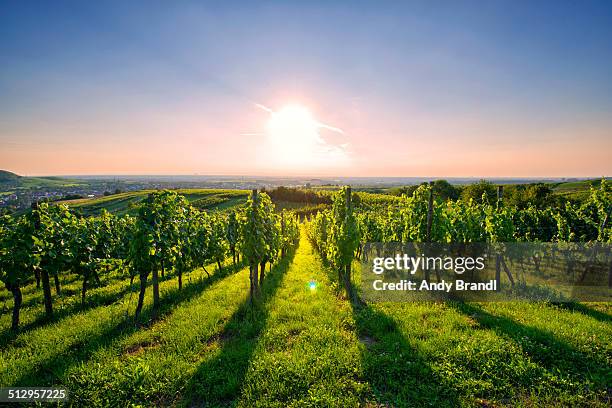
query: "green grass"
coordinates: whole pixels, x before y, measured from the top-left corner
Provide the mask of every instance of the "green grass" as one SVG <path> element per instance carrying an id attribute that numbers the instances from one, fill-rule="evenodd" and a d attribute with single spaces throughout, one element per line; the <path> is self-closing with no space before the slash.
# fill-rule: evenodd
<path id="1" fill-rule="evenodd" d="M 585 190 L 588 191 L 591 186 L 598 188 L 601 184 L 601 179 L 595 179 L 591 180 L 583 180 L 579 181 L 563 182 L 557 183 L 553 185 L 553 190 L 556 192 L 570 192 L 581 191 Z"/>
<path id="2" fill-rule="evenodd" d="M 140 191 L 127 192 L 101 197 L 62 201 L 70 207 L 81 211 L 86 215 L 98 215 L 104 209 L 117 215 L 130 214 L 134 215 L 137 211 L 137 205 L 146 198 L 148 194 L 155 190 L 138 190 Z M 246 190 L 203 189 L 180 189 L 175 191 L 200 208 L 210 210 L 223 210 L 242 203 L 246 201 L 248 194 Z"/>
<path id="3" fill-rule="evenodd" d="M 202 270 L 195 270 L 184 277 L 184 288 L 179 293 L 175 278 L 167 275 L 161 284 L 162 307 L 156 319 L 151 316 L 151 293 L 146 296 L 143 326 L 137 327 L 131 320 L 136 301 L 136 284 L 130 289 L 128 280 L 119 270 L 104 276 L 105 287 L 91 290 L 86 307 L 79 306 L 79 280 L 70 275 L 65 279 L 62 296 L 55 300 L 57 316 L 51 323 L 42 318 L 42 297 L 32 284 L 24 289 L 23 331 L 17 336 L 9 334 L 11 298 L 5 290 L 0 294 L 4 307 L 0 322 L 0 386 L 63 385 L 69 389 L 73 406 L 202 406 L 280 407 L 413 406 L 609 406 L 612 362 L 612 318 L 610 304 L 556 305 L 537 303 L 351 303 L 337 292 L 334 273 L 323 266 L 304 236 L 298 248 L 268 272 L 260 297 L 252 306 L 248 298 L 248 269 L 228 265 L 208 278 Z M 318 284 L 314 291 L 308 287 L 311 279 Z M 355 264 L 357 281 L 360 269 Z"/>
<path id="4" fill-rule="evenodd" d="M 580 201 L 587 199 L 590 193 L 590 187 L 599 188 L 601 185 L 601 179 L 594 179 L 592 180 L 584 180 L 551 184 L 551 188 L 553 189 L 553 193 L 564 198 Z"/>
<path id="5" fill-rule="evenodd" d="M 34 189 L 43 188 L 66 187 L 84 186 L 88 184 L 86 181 L 69 179 L 57 177 L 16 177 L 0 177 L 0 189 Z"/>

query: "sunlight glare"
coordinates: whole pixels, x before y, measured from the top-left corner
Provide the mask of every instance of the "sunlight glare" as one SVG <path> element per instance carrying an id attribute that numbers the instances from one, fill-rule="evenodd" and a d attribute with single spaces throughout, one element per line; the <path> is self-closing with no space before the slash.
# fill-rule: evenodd
<path id="1" fill-rule="evenodd" d="M 268 145 L 268 153 L 270 160 L 280 166 L 298 168 L 308 168 L 326 166 L 336 166 L 346 162 L 346 154 L 343 148 L 327 143 L 318 132 L 322 129 L 337 133 L 343 133 L 341 129 L 320 123 L 305 106 L 297 104 L 290 104 L 277 111 L 266 109 L 270 114 L 266 127 L 266 133 Z"/>

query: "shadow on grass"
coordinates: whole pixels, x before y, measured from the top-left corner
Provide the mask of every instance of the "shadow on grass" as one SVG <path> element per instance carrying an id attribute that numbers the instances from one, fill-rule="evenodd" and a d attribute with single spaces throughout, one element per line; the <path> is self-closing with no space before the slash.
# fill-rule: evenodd
<path id="1" fill-rule="evenodd" d="M 599 311 L 588 306 L 582 303 L 574 302 L 565 302 L 563 303 L 555 303 L 554 305 L 560 309 L 578 312 L 584 315 L 604 323 L 608 323 L 612 322 L 612 316 L 604 312 Z"/>
<path id="2" fill-rule="evenodd" d="M 240 390 L 260 335 L 265 327 L 269 313 L 267 305 L 275 295 L 295 255 L 294 248 L 268 273 L 261 289 L 260 297 L 251 305 L 250 299 L 241 304 L 226 324 L 222 332 L 208 340 L 208 348 L 217 347 L 218 351 L 211 350 L 214 356 L 200 365 L 187 385 L 184 397 L 187 406 L 231 406 L 240 396 Z"/>
<path id="3" fill-rule="evenodd" d="M 98 307 L 108 306 L 115 303 L 120 300 L 130 292 L 138 290 L 139 286 L 138 281 L 130 286 L 125 277 L 126 286 L 118 291 L 105 293 L 91 293 L 86 296 L 84 306 L 80 302 L 80 290 L 76 290 L 64 291 L 59 298 L 59 302 L 71 296 L 79 296 L 79 300 L 65 307 L 57 305 L 58 297 L 54 295 L 54 312 L 52 318 L 47 317 L 42 309 L 42 297 L 33 301 L 22 303 L 22 309 L 29 303 L 40 303 L 41 309 L 34 320 L 28 323 L 20 325 L 18 332 L 8 329 L 0 333 L 0 351 L 9 347 L 17 337 L 39 327 L 52 323 L 56 323 L 76 313 L 85 312 Z M 160 283 L 172 279 L 172 275 L 166 275 L 166 277 L 160 279 Z"/>
<path id="4" fill-rule="evenodd" d="M 22 304 L 22 308 L 28 307 L 37 304 L 43 305 L 43 294 L 42 283 L 40 287 L 36 287 L 35 282 L 31 282 L 26 285 L 21 287 L 22 296 L 24 297 Z M 70 275 L 70 276 L 61 278 L 61 289 L 62 291 L 61 296 L 65 296 L 66 292 L 70 294 L 81 289 L 73 289 L 69 286 L 76 282 L 81 278 L 77 275 Z M 2 293 L 2 297 L 0 300 L 4 302 L 8 302 L 12 303 L 13 299 L 11 293 L 8 291 Z M 52 294 L 56 297 L 54 284 L 52 275 L 50 276 L 52 288 Z"/>
<path id="5" fill-rule="evenodd" d="M 125 282 L 125 287 L 117 291 L 105 293 L 97 293 L 95 292 L 87 294 L 84 305 L 80 304 L 80 289 L 76 290 L 64 291 L 59 299 L 61 301 L 71 296 L 79 296 L 77 301 L 65 307 L 54 305 L 54 313 L 52 318 L 47 318 L 42 309 L 42 297 L 28 303 L 41 303 L 41 309 L 34 320 L 28 323 L 20 325 L 18 332 L 8 329 L 0 333 L 0 350 L 5 350 L 21 335 L 47 324 L 59 322 L 64 319 L 76 313 L 82 313 L 100 307 L 111 305 L 119 301 L 132 291 L 136 296 L 139 289 L 139 282 L 136 277 L 132 286 L 128 282 L 129 278 L 122 277 Z M 242 269 L 245 265 L 242 263 L 226 265 L 221 272 L 222 274 Z M 160 283 L 177 278 L 174 274 L 167 274 L 163 277 L 159 277 Z M 183 278 L 187 278 L 188 284 L 191 280 L 188 273 Z M 22 305 L 22 313 L 27 304 L 25 301 Z M 58 298 L 54 296 L 54 302 L 58 302 Z"/>
<path id="6" fill-rule="evenodd" d="M 12 386 L 49 386 L 55 384 L 61 384 L 64 378 L 64 374 L 71 368 L 90 359 L 97 351 L 110 345 L 114 342 L 126 338 L 136 332 L 143 326 L 134 324 L 133 317 L 130 317 L 111 324 L 101 332 L 73 344 L 65 351 L 61 352 L 42 362 L 33 366 L 13 382 Z M 226 267 L 203 280 L 197 280 L 193 283 L 187 284 L 180 291 L 176 288 L 165 291 L 160 303 L 159 311 L 156 313 L 157 319 L 153 321 L 152 303 L 145 306 L 141 315 L 140 322 L 146 322 L 144 326 L 148 326 L 170 314 L 176 306 L 195 297 L 208 287 L 239 270 L 242 265 Z M 147 290 L 152 290 L 150 285 Z"/>
<path id="7" fill-rule="evenodd" d="M 30 331 L 50 323 L 58 322 L 75 313 L 87 311 L 98 307 L 107 306 L 114 303 L 135 288 L 134 284 L 131 288 L 129 285 L 118 292 L 103 294 L 96 294 L 86 299 L 86 303 L 82 306 L 80 302 L 76 302 L 69 306 L 54 311 L 53 318 L 48 319 L 42 310 L 34 320 L 26 324 L 21 325 L 17 332 L 8 329 L 0 334 L 0 351 L 9 347 L 17 337 Z"/>
<path id="8" fill-rule="evenodd" d="M 611 371 L 604 354 L 599 359 L 577 349 L 566 341 L 559 339 L 551 332 L 535 327 L 522 324 L 504 316 L 494 315 L 486 311 L 480 306 L 474 304 L 449 302 L 449 306 L 453 307 L 461 313 L 475 320 L 480 327 L 492 330 L 502 337 L 508 338 L 517 343 L 534 362 L 555 374 L 565 374 L 578 381 L 589 380 L 604 391 L 609 385 Z"/>
<path id="9" fill-rule="evenodd" d="M 436 375 L 427 360 L 418 349 L 411 344 L 402 333 L 395 320 L 381 311 L 377 310 L 359 297 L 359 288 L 352 282 L 353 299 L 349 301 L 360 341 L 364 346 L 361 356 L 364 380 L 370 385 L 375 400 L 372 406 L 410 407 L 432 406 L 439 407 L 455 407 L 460 405 L 456 392 L 444 382 L 442 378 Z M 331 282 L 337 281 L 338 277 L 326 261 L 321 260 Z M 369 406 L 374 401 L 365 401 L 365 406 Z M 337 289 L 343 291 L 341 284 Z"/>
<path id="10" fill-rule="evenodd" d="M 351 303 L 360 341 L 366 346 L 361 356 L 365 379 L 370 384 L 377 403 L 400 407 L 432 406 L 441 407 L 452 407 L 459 406 L 458 398 L 455 392 L 449 387 L 435 374 L 427 361 L 417 348 L 410 344 L 399 329 L 395 320 L 360 300 L 356 300 Z"/>
<path id="11" fill-rule="evenodd" d="M 61 290 L 60 299 L 67 298 L 81 293 L 82 276 L 75 273 L 70 273 L 66 276 L 60 276 Z M 35 282 L 31 282 L 22 288 L 22 294 L 24 298 L 22 304 L 22 308 L 33 306 L 37 304 L 43 306 L 43 291 L 42 286 L 37 288 Z M 117 269 L 112 269 L 108 271 L 101 272 L 101 285 L 97 285 L 92 282 L 90 283 L 89 290 L 97 288 L 101 288 L 109 286 L 121 281 L 125 281 L 127 275 Z M 0 297 L 0 301 L 7 302 L 12 302 L 12 295 L 8 292 Z M 51 276 L 52 293 L 53 299 L 58 298 L 55 292 L 55 288 L 53 284 L 53 279 Z M 72 287 L 74 283 L 78 283 L 78 287 Z"/>

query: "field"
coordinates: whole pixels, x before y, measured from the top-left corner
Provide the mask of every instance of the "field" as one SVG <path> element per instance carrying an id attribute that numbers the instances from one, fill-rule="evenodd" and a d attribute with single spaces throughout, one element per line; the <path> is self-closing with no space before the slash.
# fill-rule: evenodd
<path id="1" fill-rule="evenodd" d="M 139 191 L 120 193 L 102 197 L 71 200 L 60 202 L 66 204 L 71 208 L 82 211 L 85 216 L 98 215 L 104 209 L 114 214 L 120 215 L 129 214 L 134 215 L 137 211 L 137 205 L 155 190 L 141 190 Z M 224 209 L 245 202 L 248 192 L 244 190 L 195 189 L 187 189 L 183 190 L 173 190 L 182 195 L 193 205 L 198 208 L 211 209 Z"/>
<path id="2" fill-rule="evenodd" d="M 254 191 L 206 190 L 144 191 L 66 202 L 70 205 L 40 203 L 25 214 L 0 218 L 0 278 L 8 290 L 0 292 L 0 386 L 63 386 L 70 392 L 69 406 L 117 406 L 364 407 L 463 406 L 469 407 L 562 406 L 609 406 L 612 398 L 612 303 L 505 302 L 501 303 L 419 302 L 366 302 L 360 288 L 362 247 L 366 242 L 495 242 L 611 243 L 609 187 L 603 182 L 586 200 L 557 207 L 512 207 L 499 202 L 437 199 L 432 185 L 420 185 L 409 198 L 352 191 L 348 186 L 322 197 L 305 190 L 281 189 L 265 194 Z"/>
<path id="3" fill-rule="evenodd" d="M 585 199 L 588 195 L 590 187 L 598 188 L 601 184 L 601 179 L 594 179 L 592 180 L 572 181 L 568 182 L 556 183 L 550 185 L 554 193 L 559 196 L 566 198 L 581 199 Z"/>
<path id="4" fill-rule="evenodd" d="M 87 184 L 85 181 L 75 180 L 59 177 L 27 177 L 19 176 L 13 173 L 4 170 L 0 170 L 0 190 L 11 189 L 35 189 L 42 188 L 65 187 L 73 187 Z"/>
<path id="5" fill-rule="evenodd" d="M 66 276 L 53 321 L 45 322 L 41 306 L 42 296 L 32 285 L 24 288 L 23 329 L 19 335 L 10 335 L 9 294 L 2 291 L 3 313 L 1 319 L 2 340 L 0 385 L 64 385 L 70 390 L 72 406 L 127 406 L 127 401 L 157 406 L 385 406 L 505 406 L 563 405 L 572 406 L 609 406 L 612 356 L 612 311 L 609 304 L 561 305 L 516 303 L 486 304 L 372 304 L 352 303 L 338 293 L 331 271 L 323 265 L 303 233 L 297 249 L 274 266 L 262 289 L 263 295 L 253 307 L 248 302 L 248 268 L 227 264 L 209 277 L 199 268 L 186 275 L 183 291 L 177 291 L 176 279 L 161 279 L 161 307 L 157 319 L 150 319 L 151 295 L 145 299 L 145 324 L 138 328 L 130 320 L 137 288 L 120 270 L 106 276 L 103 288 L 92 289 L 84 306 L 79 305 L 79 284 L 75 277 Z M 316 281 L 316 288 L 310 289 L 309 281 Z"/>

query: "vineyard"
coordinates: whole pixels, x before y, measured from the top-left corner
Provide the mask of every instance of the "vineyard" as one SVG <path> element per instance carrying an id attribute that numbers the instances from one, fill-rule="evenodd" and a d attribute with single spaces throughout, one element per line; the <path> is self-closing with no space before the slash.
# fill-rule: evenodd
<path id="1" fill-rule="evenodd" d="M 0 264 L 3 282 L 13 296 L 12 331 L 18 331 L 22 297 L 21 286 L 34 276 L 37 289 L 42 285 L 46 319 L 53 318 L 53 302 L 50 279 L 54 280 L 56 296 L 61 293 L 60 275 L 67 270 L 79 275 L 82 282 L 81 305 L 85 304 L 87 287 L 93 284 L 101 286 L 100 271 L 126 266 L 132 283 L 135 277 L 139 277 L 140 287 L 134 318 L 138 321 L 150 275 L 152 281 L 154 317 L 159 308 L 159 277 L 164 278 L 166 270 L 173 270 L 178 280 L 178 289 L 182 289 L 182 274 L 200 267 L 210 276 L 204 265 L 215 263 L 220 271 L 228 251 L 232 256 L 234 265 L 239 262 L 241 253 L 251 269 L 251 296 L 254 297 L 264 279 L 266 265 L 274 262 L 298 241 L 299 233 L 296 219 L 282 211 L 280 216 L 276 215 L 270 199 L 265 195 L 254 192 L 240 213 L 231 212 L 227 217 L 199 211 L 188 204 L 186 198 L 172 191 L 150 193 L 140 208 L 137 217 L 115 217 L 105 211 L 100 217 L 79 218 L 72 214 L 65 205 L 50 206 L 46 203 L 36 204 L 30 213 L 15 220 L 9 216 L 3 217 L 0 231 L 2 235 L 2 256 Z"/>
<path id="2" fill-rule="evenodd" d="M 503 204 L 501 188 L 497 200 L 441 200 L 428 185 L 419 186 L 411 196 L 397 197 L 340 190 L 309 203 L 306 212 L 278 211 L 267 193 L 252 192 L 244 202 L 223 212 L 205 211 L 215 200 L 198 196 L 190 203 L 183 195 L 170 191 L 147 192 L 134 204 L 133 213 L 114 215 L 103 209 L 87 218 L 63 205 L 38 204 L 20 217 L 4 216 L 0 223 L 0 278 L 8 290 L 2 293 L 0 386 L 65 385 L 75 406 L 129 406 L 128 401 L 145 406 L 531 406 L 536 405 L 609 406 L 612 377 L 612 320 L 609 303 L 580 304 L 520 303 L 497 304 L 455 303 L 369 304 L 360 298 L 359 287 L 362 247 L 369 242 L 612 242 L 611 195 L 604 180 L 583 202 L 542 209 L 532 206 L 521 209 Z"/>
<path id="3" fill-rule="evenodd" d="M 502 205 L 502 188 L 500 186 L 496 203 L 490 203 L 483 193 L 482 203 L 460 200 L 436 201 L 431 186 L 422 185 L 409 197 L 398 198 L 393 204 L 383 203 L 374 197 L 362 196 L 358 202 L 359 210 L 353 201 L 350 188 L 346 187 L 336 194 L 332 209 L 319 212 L 307 225 L 308 237 L 323 259 L 338 271 L 338 278 L 343 284 L 348 294 L 352 296 L 351 266 L 365 242 L 376 242 L 475 243 L 482 242 L 502 243 L 519 242 L 612 242 L 612 226 L 610 221 L 612 209 L 612 198 L 604 179 L 598 189 L 592 188 L 589 198 L 577 206 L 567 202 L 564 207 L 540 209 L 534 206 L 521 209 Z"/>

